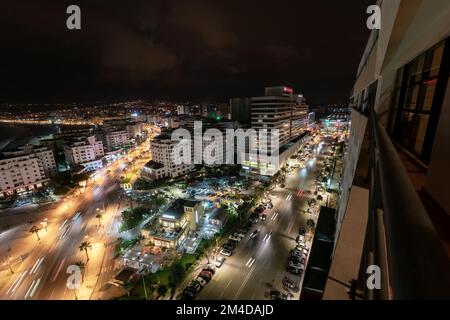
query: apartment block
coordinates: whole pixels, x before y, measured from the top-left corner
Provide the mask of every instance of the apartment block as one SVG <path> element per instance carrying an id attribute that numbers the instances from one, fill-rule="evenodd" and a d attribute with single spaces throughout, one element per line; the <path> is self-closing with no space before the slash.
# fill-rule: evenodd
<path id="1" fill-rule="evenodd" d="M 0 196 L 4 197 L 15 194 L 19 194 L 34 190 L 43 186 L 50 179 L 48 178 L 57 173 L 56 163 L 54 159 L 53 152 L 45 147 L 39 146 L 27 146 L 16 147 L 16 149 L 3 152 L 0 157 Z"/>

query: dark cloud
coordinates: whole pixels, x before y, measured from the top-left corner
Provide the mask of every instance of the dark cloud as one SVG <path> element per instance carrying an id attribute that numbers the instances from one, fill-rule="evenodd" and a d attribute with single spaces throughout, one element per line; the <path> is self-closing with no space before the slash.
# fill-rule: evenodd
<path id="1" fill-rule="evenodd" d="M 15 0 L 4 6 L 0 26 L 0 39 L 2 46 L 0 53 L 0 100 L 7 101 L 113 99 L 131 97 L 207 100 L 223 100 L 232 96 L 262 94 L 264 85 L 289 84 L 312 100 L 329 101 L 346 100 L 368 35 L 365 25 L 365 9 L 371 0 L 338 2 L 325 0 L 307 1 L 298 0 L 279 2 L 245 0 L 235 1 L 179 0 L 156 1 L 146 0 L 123 1 L 115 0 Z M 65 7 L 75 3 L 82 9 L 82 31 L 68 31 L 65 27 Z"/>

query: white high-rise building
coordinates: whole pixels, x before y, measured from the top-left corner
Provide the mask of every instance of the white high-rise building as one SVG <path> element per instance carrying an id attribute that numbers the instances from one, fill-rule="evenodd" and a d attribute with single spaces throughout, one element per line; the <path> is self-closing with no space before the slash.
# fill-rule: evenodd
<path id="1" fill-rule="evenodd" d="M 120 130 L 118 131 L 114 131 L 106 132 L 105 135 L 106 146 L 108 150 L 112 150 L 118 148 L 125 147 L 123 146 L 128 146 L 130 142 L 128 133 L 124 130 Z"/>
<path id="2" fill-rule="evenodd" d="M 66 161 L 72 166 L 81 165 L 87 169 L 85 170 L 91 171 L 99 169 L 103 167 L 102 158 L 104 156 L 103 143 L 100 141 L 96 140 L 95 136 L 89 136 L 76 139 L 64 145 L 64 150 Z"/>
<path id="3" fill-rule="evenodd" d="M 54 157 L 53 152 L 45 147 L 39 146 L 21 146 L 16 149 L 3 152 L 0 158 L 0 197 L 4 197 L 10 195 L 30 191 L 41 187 L 49 180 L 48 178 L 56 173 L 57 169 Z"/>
<path id="4" fill-rule="evenodd" d="M 156 180 L 164 178 L 174 178 L 191 172 L 196 167 L 192 164 L 181 164 L 179 165 L 175 164 L 182 156 L 182 154 L 176 154 L 172 151 L 179 141 L 172 141 L 170 136 L 166 135 L 160 135 L 152 140 L 150 147 L 152 155 L 152 160 L 145 165 L 141 172 L 141 177 L 145 180 Z"/>

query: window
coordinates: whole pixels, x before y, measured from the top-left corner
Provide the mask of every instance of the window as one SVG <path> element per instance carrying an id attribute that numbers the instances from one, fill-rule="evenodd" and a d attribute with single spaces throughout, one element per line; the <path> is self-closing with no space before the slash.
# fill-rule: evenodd
<path id="1" fill-rule="evenodd" d="M 446 64 L 450 63 L 448 57 L 444 58 L 444 52 L 450 51 L 450 40 L 447 39 L 426 51 L 398 70 L 391 102 L 391 111 L 389 117 L 388 130 L 392 138 L 418 157 L 426 163 L 428 162 L 431 155 L 431 151 L 442 104 L 443 98 L 441 91 L 445 91 L 447 85 L 445 79 L 441 74 L 444 70 L 448 70 L 448 66 L 443 67 L 444 62 Z"/>

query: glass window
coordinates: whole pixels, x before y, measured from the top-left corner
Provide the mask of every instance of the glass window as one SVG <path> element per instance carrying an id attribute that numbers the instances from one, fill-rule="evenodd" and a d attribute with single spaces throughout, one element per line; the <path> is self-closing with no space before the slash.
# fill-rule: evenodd
<path id="1" fill-rule="evenodd" d="M 425 55 L 422 55 L 417 62 L 415 71 L 413 75 L 414 75 L 415 79 L 415 81 L 420 81 L 422 78 L 423 71 L 424 67 L 425 59 Z"/>
<path id="2" fill-rule="evenodd" d="M 431 109 L 434 97 L 434 95 L 436 87 L 437 79 L 433 79 L 433 80 L 426 81 L 424 82 L 425 92 L 425 96 L 422 110 L 425 111 L 430 111 Z"/>
<path id="3" fill-rule="evenodd" d="M 440 68 L 443 54 L 444 50 L 444 43 L 442 44 L 434 50 L 432 65 L 431 66 L 430 77 L 434 77 L 438 75 L 439 73 Z"/>
<path id="4" fill-rule="evenodd" d="M 416 130 L 417 134 L 416 135 L 414 150 L 417 155 L 419 155 L 422 153 L 423 145 L 427 128 L 428 127 L 429 115 L 427 115 L 421 114 L 423 115 L 418 115 L 418 127 Z"/>

